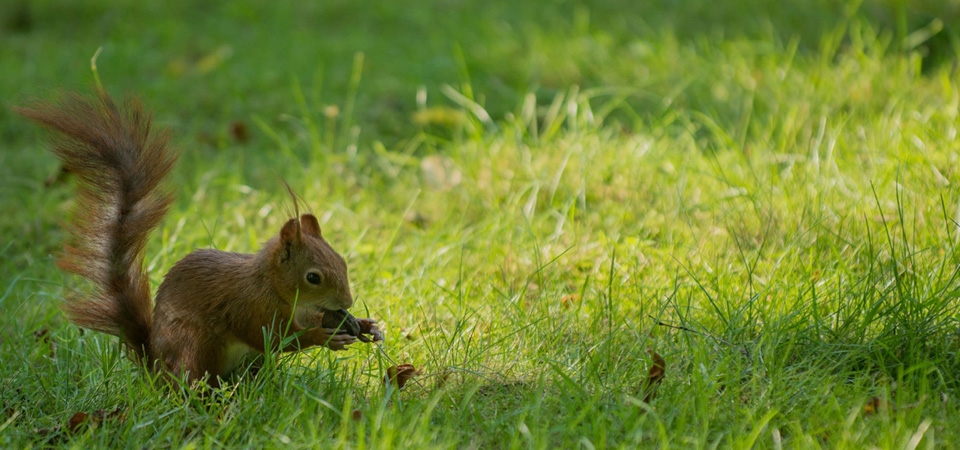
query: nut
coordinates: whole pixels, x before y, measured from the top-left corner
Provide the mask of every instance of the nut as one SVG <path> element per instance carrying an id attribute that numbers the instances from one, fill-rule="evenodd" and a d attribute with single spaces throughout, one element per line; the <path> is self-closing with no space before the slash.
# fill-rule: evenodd
<path id="1" fill-rule="evenodd" d="M 323 312 L 322 325 L 325 328 L 329 328 L 338 329 L 337 333 L 346 333 L 355 337 L 361 335 L 361 329 L 359 324 L 354 316 L 344 309 L 338 310 L 327 310 Z"/>

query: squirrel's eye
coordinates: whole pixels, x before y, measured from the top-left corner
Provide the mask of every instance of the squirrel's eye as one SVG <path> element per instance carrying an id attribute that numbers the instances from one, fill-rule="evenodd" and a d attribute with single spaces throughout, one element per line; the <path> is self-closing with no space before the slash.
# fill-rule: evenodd
<path id="1" fill-rule="evenodd" d="M 322 281 L 322 278 L 320 274 L 315 272 L 308 272 L 305 277 L 307 282 L 313 285 L 320 285 Z"/>

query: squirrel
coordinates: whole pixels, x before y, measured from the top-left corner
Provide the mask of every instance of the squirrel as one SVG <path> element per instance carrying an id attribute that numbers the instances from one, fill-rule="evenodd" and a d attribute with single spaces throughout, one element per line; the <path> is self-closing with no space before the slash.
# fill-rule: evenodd
<path id="1" fill-rule="evenodd" d="M 365 343 L 383 339 L 374 319 L 356 319 L 362 334 L 355 336 L 321 325 L 324 311 L 332 312 L 353 306 L 345 260 L 324 239 L 316 216 L 299 213 L 294 195 L 295 215 L 255 255 L 207 249 L 196 250 L 173 265 L 157 289 L 155 301 L 151 299 L 148 273 L 143 264 L 148 237 L 166 215 L 175 197 L 164 185 L 178 156 L 168 148 L 169 131 L 151 131 L 151 116 L 137 99 L 129 98 L 120 108 L 102 88 L 93 100 L 78 94 L 66 94 L 60 101 L 16 108 L 21 115 L 57 132 L 50 149 L 77 180 L 77 196 L 73 218 L 68 227 L 69 242 L 56 263 L 61 270 L 81 276 L 93 282 L 92 294 L 68 297 L 62 306 L 70 320 L 81 327 L 119 336 L 132 358 L 148 368 L 175 378 L 184 377 L 191 386 L 201 380 L 214 387 L 240 364 L 245 354 L 268 350 L 288 352 L 318 345 L 340 351 L 359 339 Z"/>

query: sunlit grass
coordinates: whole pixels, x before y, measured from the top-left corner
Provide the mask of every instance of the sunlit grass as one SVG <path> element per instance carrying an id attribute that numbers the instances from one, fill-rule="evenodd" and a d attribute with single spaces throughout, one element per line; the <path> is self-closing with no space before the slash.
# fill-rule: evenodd
<path id="1" fill-rule="evenodd" d="M 465 33 L 438 64 L 447 76 L 425 80 L 415 68 L 391 77 L 379 72 L 391 61 L 385 46 L 347 56 L 307 75 L 280 76 L 263 68 L 217 69 L 226 52 L 168 62 L 201 85 L 210 83 L 217 96 L 195 96 L 201 112 L 179 107 L 176 80 L 145 87 L 161 125 L 174 126 L 183 156 L 173 177 L 180 199 L 147 250 L 154 287 L 169 267 L 196 247 L 251 252 L 278 230 L 292 210 L 280 180 L 288 181 L 318 216 L 326 239 L 348 259 L 358 315 L 378 317 L 388 334 L 385 343 L 336 353 L 320 350 L 268 358 L 258 373 L 242 372 L 215 395 L 170 392 L 125 359 L 115 338 L 77 330 L 56 310 L 57 300 L 77 283 L 55 271 L 51 256 L 65 239 L 60 228 L 71 194 L 69 184 L 40 188 L 55 164 L 35 148 L 39 140 L 23 123 L 2 125 L 18 137 L 4 160 L 16 162 L 2 201 L 14 213 L 0 219 L 5 235 L 0 352 L 1 445 L 14 448 L 51 444 L 75 446 L 403 448 L 606 448 L 646 446 L 833 448 L 951 446 L 957 435 L 959 265 L 955 250 L 960 219 L 956 126 L 960 94 L 951 66 L 927 66 L 918 46 L 903 48 L 905 35 L 850 11 L 831 18 L 822 30 L 799 29 L 793 34 L 751 24 L 742 36 L 684 36 L 685 18 L 665 9 L 675 28 L 646 23 L 636 35 L 601 7 L 546 15 L 570 28 L 491 21 L 476 31 L 524 38 L 490 41 L 485 54 Z M 249 74 L 245 88 L 270 80 L 270 92 L 239 108 L 227 75 Z M 423 373 L 399 392 L 382 384 L 386 366 L 414 363 Z M 666 360 L 666 376 L 649 404 L 640 389 L 655 352 Z M 77 411 L 121 411 L 73 435 L 60 429 Z M 409 96 L 393 110 L 369 97 Z M 413 7 L 403 18 L 418 24 L 430 15 Z M 99 66 L 108 89 L 113 77 Z"/>

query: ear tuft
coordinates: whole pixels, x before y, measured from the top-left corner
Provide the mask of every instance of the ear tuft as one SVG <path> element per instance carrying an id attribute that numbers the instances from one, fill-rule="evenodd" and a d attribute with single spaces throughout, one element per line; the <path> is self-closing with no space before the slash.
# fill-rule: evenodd
<path id="1" fill-rule="evenodd" d="M 303 231 L 305 234 L 317 237 L 321 237 L 321 229 L 319 223 L 317 219 L 314 215 L 310 214 L 305 214 L 301 216 L 300 223 Z"/>

